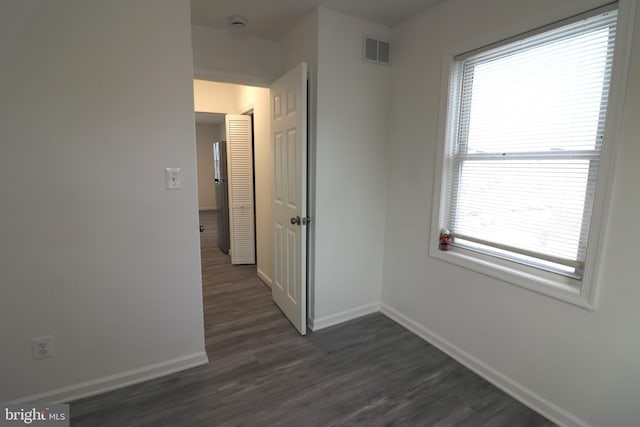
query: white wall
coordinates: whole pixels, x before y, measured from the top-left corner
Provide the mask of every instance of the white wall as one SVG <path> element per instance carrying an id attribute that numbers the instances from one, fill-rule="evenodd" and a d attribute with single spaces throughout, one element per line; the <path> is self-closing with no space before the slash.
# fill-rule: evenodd
<path id="1" fill-rule="evenodd" d="M 203 79 L 239 83 L 260 85 L 267 86 L 278 77 L 280 69 L 280 46 L 277 42 L 247 36 L 240 34 L 233 35 L 229 31 L 194 25 L 192 31 L 194 66 L 194 77 Z"/>
<path id="2" fill-rule="evenodd" d="M 316 201 L 315 224 L 315 297 L 314 328 L 323 327 L 368 312 L 377 311 L 381 287 L 385 214 L 385 190 L 391 68 L 362 61 L 361 54 L 363 33 L 389 38 L 389 28 L 324 8 L 319 8 L 319 23 L 317 93 Z"/>
<path id="3" fill-rule="evenodd" d="M 213 153 L 213 142 L 219 141 L 220 129 L 222 126 L 208 123 L 196 123 L 195 129 L 196 141 L 197 163 L 198 199 L 199 210 L 212 210 L 216 209 L 216 195 L 214 182 Z"/>
<path id="4" fill-rule="evenodd" d="M 194 97 L 194 111 L 199 112 L 229 114 L 238 114 L 237 108 L 239 93 L 239 85 L 233 84 L 194 79 L 193 83 Z"/>
<path id="5" fill-rule="evenodd" d="M 272 172 L 271 165 L 270 142 L 269 90 L 265 88 L 200 80 L 194 80 L 194 101 L 195 111 L 199 112 L 241 114 L 253 108 L 254 114 L 254 152 L 256 195 L 256 235 L 257 265 L 258 273 L 262 279 L 270 285 L 273 275 L 273 245 L 271 205 Z"/>
<path id="6" fill-rule="evenodd" d="M 315 76 L 315 72 L 317 68 L 318 56 L 318 24 L 319 14 L 318 9 L 314 9 L 302 18 L 298 24 L 281 40 L 281 64 L 280 75 L 284 74 L 301 62 L 307 62 L 309 69 L 313 71 L 312 76 Z M 310 80 L 315 81 L 315 77 Z"/>
<path id="7" fill-rule="evenodd" d="M 640 363 L 640 341 L 638 337 L 640 289 L 637 264 L 640 257 L 640 229 L 637 224 L 640 213 L 640 199 L 637 195 L 640 126 L 640 29 L 636 24 L 624 118 L 623 145 L 616 171 L 616 182 L 596 311 L 591 312 L 429 257 L 428 242 L 436 152 L 443 50 L 458 43 L 474 39 L 492 42 L 490 35 L 508 36 L 588 9 L 605 2 L 593 0 L 514 2 L 507 0 L 449 0 L 395 28 L 393 32 L 392 103 L 385 247 L 384 280 L 382 296 L 383 309 L 421 332 L 482 372 L 566 425 L 631 426 L 640 423 Z"/>
<path id="8" fill-rule="evenodd" d="M 197 204 L 189 1 L 181 0 L 99 1 L 61 0 L 54 2 L 22 0 L 3 3 L 0 19 L 0 195 L 0 269 L 2 290 L 0 300 L 0 402 L 48 392 L 41 400 L 54 401 L 205 362 Z M 49 334 L 54 335 L 55 358 L 37 361 L 31 359 L 30 338 Z M 182 167 L 182 191 L 164 190 L 164 168 Z"/>
<path id="9" fill-rule="evenodd" d="M 226 128 L 222 123 L 221 125 L 217 127 L 217 132 L 215 136 L 215 139 L 218 141 L 222 141 L 226 140 Z"/>

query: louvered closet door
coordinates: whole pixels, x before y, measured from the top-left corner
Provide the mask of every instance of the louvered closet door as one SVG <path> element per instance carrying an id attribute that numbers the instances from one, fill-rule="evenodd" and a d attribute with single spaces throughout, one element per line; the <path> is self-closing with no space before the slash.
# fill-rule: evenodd
<path id="1" fill-rule="evenodd" d="M 226 115 L 225 120 L 226 121 L 228 180 L 229 215 L 230 241 L 230 252 L 232 264 L 255 264 L 255 231 L 253 158 L 251 117 L 246 115 Z"/>

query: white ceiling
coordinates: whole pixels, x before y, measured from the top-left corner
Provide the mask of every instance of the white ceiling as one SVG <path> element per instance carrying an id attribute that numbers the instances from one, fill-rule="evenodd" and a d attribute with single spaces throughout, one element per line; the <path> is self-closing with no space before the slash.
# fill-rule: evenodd
<path id="1" fill-rule="evenodd" d="M 224 29 L 228 28 L 228 15 L 241 15 L 247 18 L 248 24 L 244 32 L 251 36 L 278 41 L 290 30 L 300 18 L 314 8 L 320 5 L 355 16 L 390 26 L 397 24 L 435 4 L 443 0 L 191 0 L 191 6 L 192 24 Z"/>

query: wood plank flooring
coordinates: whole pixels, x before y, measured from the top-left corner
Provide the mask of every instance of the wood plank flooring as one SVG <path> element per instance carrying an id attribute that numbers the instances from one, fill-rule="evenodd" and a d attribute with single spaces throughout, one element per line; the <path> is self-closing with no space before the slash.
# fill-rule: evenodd
<path id="1" fill-rule="evenodd" d="M 215 212 L 201 212 L 201 222 L 206 228 L 201 235 L 206 347 L 210 361 L 208 365 L 71 403 L 71 426 L 417 426 L 554 426 L 551 422 L 516 401 L 430 345 L 381 314 L 372 315 L 301 337 L 272 302 L 269 289 L 256 277 L 255 266 L 231 266 L 228 257 L 216 247 Z"/>

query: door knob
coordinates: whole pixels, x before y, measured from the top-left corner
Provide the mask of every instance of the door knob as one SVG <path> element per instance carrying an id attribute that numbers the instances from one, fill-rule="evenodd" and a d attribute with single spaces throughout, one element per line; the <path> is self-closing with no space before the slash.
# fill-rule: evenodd
<path id="1" fill-rule="evenodd" d="M 300 217 L 298 216 L 290 218 L 290 221 L 292 225 L 296 225 L 294 224 L 300 225 L 301 221 Z"/>

